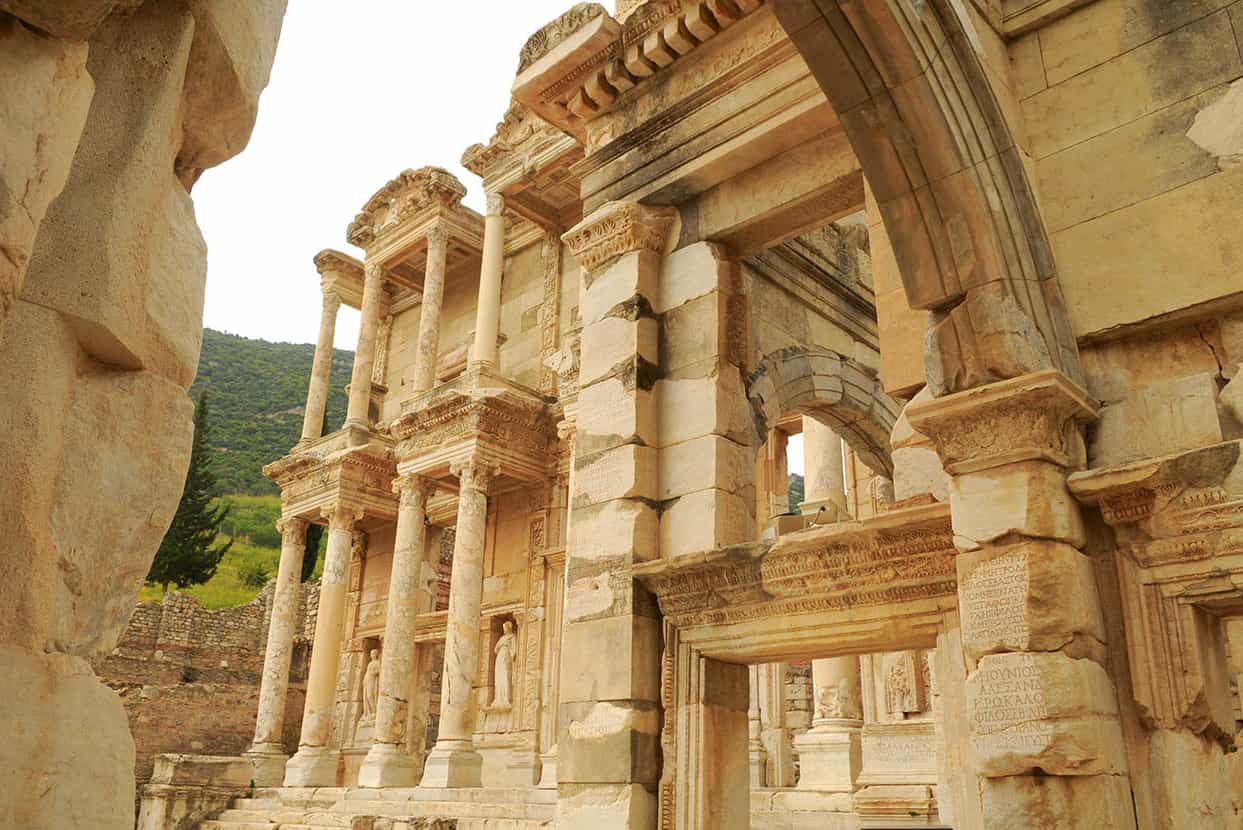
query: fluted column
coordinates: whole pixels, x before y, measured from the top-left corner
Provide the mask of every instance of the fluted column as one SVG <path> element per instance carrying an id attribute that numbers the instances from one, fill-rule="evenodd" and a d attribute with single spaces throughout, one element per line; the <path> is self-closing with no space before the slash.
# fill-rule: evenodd
<path id="1" fill-rule="evenodd" d="M 487 507 L 487 487 L 497 471 L 474 459 L 452 467 L 460 486 L 442 678 L 440 725 L 437 741 L 426 761 L 422 787 L 480 787 L 481 756 L 473 749 L 473 690 L 477 679 L 483 560 Z"/>
<path id="2" fill-rule="evenodd" d="M 364 283 L 359 336 L 352 369 L 347 412 L 346 426 L 366 429 L 370 427 L 369 409 L 373 369 L 384 283 L 383 267 L 376 263 L 368 262 L 364 269 Z"/>
<path id="3" fill-rule="evenodd" d="M 799 508 L 804 515 L 819 512 L 822 506 L 830 515 L 827 520 L 850 518 L 846 501 L 843 463 L 842 439 L 832 429 L 812 417 L 803 417 L 805 484 L 804 500 Z"/>
<path id="4" fill-rule="evenodd" d="M 333 355 L 335 328 L 341 299 L 334 291 L 324 290 L 321 320 L 308 389 L 308 395 L 302 431 L 302 440 L 307 441 L 322 437 L 323 421 L 328 396 Z"/>
<path id="5" fill-rule="evenodd" d="M 474 346 L 472 356 L 472 366 L 478 365 L 495 369 L 498 364 L 497 342 L 499 335 L 499 316 L 504 253 L 504 197 L 498 193 L 488 193 L 487 198 L 487 212 L 485 222 L 480 283 L 478 296 Z"/>
<path id="6" fill-rule="evenodd" d="M 439 347 L 440 321 L 444 290 L 448 240 L 447 230 L 437 226 L 427 231 L 427 254 L 414 375 L 414 393 L 430 390 L 434 384 Z"/>
<path id="7" fill-rule="evenodd" d="M 433 610 L 434 572 L 427 555 L 426 503 L 433 490 L 433 481 L 414 475 L 404 475 L 393 484 L 400 500 L 387 605 L 375 725 L 374 742 L 360 768 L 358 782 L 361 787 L 408 787 L 417 784 L 417 760 L 405 751 L 406 728 L 410 702 L 414 693 L 416 651 L 415 628 L 417 614 Z"/>
<path id="8" fill-rule="evenodd" d="M 278 522 L 282 540 L 281 552 L 274 592 L 263 667 L 254 739 L 247 753 L 255 768 L 255 782 L 261 786 L 278 786 L 283 778 L 286 757 L 282 740 L 288 683 L 294 634 L 296 629 L 301 569 L 304 555 L 307 520 L 295 517 L 285 517 Z"/>
<path id="9" fill-rule="evenodd" d="M 835 792 L 853 792 L 862 764 L 861 733 L 863 724 L 862 717 L 859 658 L 854 655 L 812 660 L 814 703 L 812 729 L 795 740 L 800 760 L 800 774 L 798 788 Z"/>
<path id="10" fill-rule="evenodd" d="M 299 749 L 286 765 L 285 786 L 333 786 L 336 782 L 337 754 L 328 748 L 328 743 L 345 611 L 348 574 L 354 526 L 362 517 L 361 511 L 338 507 L 324 509 L 323 514 L 330 522 L 325 562 L 321 580 L 319 604 L 308 678 Z"/>

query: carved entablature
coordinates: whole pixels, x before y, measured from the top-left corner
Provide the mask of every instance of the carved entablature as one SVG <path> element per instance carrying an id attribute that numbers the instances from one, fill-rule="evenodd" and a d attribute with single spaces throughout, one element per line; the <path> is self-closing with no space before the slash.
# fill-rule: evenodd
<path id="1" fill-rule="evenodd" d="M 913 428 L 933 440 L 946 471 L 952 475 L 982 470 L 1020 461 L 1042 460 L 1067 468 L 1081 468 L 1087 460 L 1080 426 L 1096 419 L 1099 405 L 1078 386 L 1059 371 L 1052 368 L 908 406 L 907 415 Z"/>
<path id="2" fill-rule="evenodd" d="M 356 308 L 361 307 L 364 274 L 362 263 L 347 254 L 331 249 L 325 249 L 316 255 L 313 260 L 321 279 L 321 287 L 324 292 L 334 294 L 347 305 Z"/>
<path id="3" fill-rule="evenodd" d="M 1220 682 L 1222 674 L 1214 665 L 1225 657 L 1217 618 L 1243 614 L 1243 442 L 1233 441 L 1113 468 L 1083 471 L 1070 476 L 1068 486 L 1081 502 L 1099 507 L 1103 519 L 1114 528 L 1118 548 L 1117 563 L 1135 697 L 1152 721 L 1166 728 L 1187 728 L 1220 736 L 1231 733 L 1233 725 L 1228 689 Z"/>
<path id="4" fill-rule="evenodd" d="M 347 229 L 347 241 L 361 248 L 369 248 L 382 237 L 398 228 L 409 219 L 430 209 L 439 208 L 451 210 L 459 206 L 467 191 L 457 178 L 446 170 L 435 167 L 424 167 L 417 170 L 407 169 L 385 185 L 370 198 Z"/>
<path id="5" fill-rule="evenodd" d="M 553 416 L 544 400 L 484 373 L 478 368 L 467 371 L 460 379 L 407 402 L 403 407 L 403 414 L 389 424 L 386 431 L 397 441 L 397 454 L 403 471 L 433 474 L 453 463 L 469 458 L 482 458 L 499 465 L 501 474 L 518 480 L 543 481 L 551 474 L 556 457 L 557 435 Z"/>
<path id="6" fill-rule="evenodd" d="M 396 474 L 396 463 L 393 449 L 382 444 L 373 443 L 362 446 L 341 448 L 332 443 L 324 443 L 306 451 L 297 452 L 264 467 L 264 473 L 282 489 L 282 515 L 319 519 L 322 508 L 338 506 L 361 511 L 367 516 L 387 520 L 396 520 L 397 499 L 392 490 L 392 481 Z"/>
<path id="7" fill-rule="evenodd" d="M 649 0 L 640 4 L 629 3 L 621 13 L 622 23 L 610 16 L 602 6 L 588 2 L 577 5 L 532 35 L 521 51 L 518 74 L 513 95 L 546 120 L 583 141 L 587 123 L 609 112 L 619 97 L 689 53 L 763 5 L 763 0 Z"/>
<path id="8" fill-rule="evenodd" d="M 683 559 L 653 563 L 636 568 L 638 577 L 653 591 L 667 620 L 680 628 L 788 618 L 799 614 L 877 606 L 895 606 L 894 616 L 900 615 L 900 606 L 912 601 L 956 597 L 957 584 L 954 547 L 948 506 L 939 504 L 905 509 L 860 522 L 844 522 L 783 536 L 769 548 L 759 543 Z"/>

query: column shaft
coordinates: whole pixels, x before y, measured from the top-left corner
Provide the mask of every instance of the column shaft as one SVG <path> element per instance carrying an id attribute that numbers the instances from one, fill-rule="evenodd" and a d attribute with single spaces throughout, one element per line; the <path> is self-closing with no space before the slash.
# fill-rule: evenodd
<path id="1" fill-rule="evenodd" d="M 414 476 L 402 476 L 395 485 L 400 501 L 386 613 L 374 742 L 359 771 L 359 785 L 366 787 L 414 786 L 416 782 L 415 760 L 405 750 L 407 717 L 414 690 L 416 659 L 415 624 L 418 613 L 432 610 L 431 595 L 427 584 L 426 501 L 432 490 L 430 481 Z"/>
<path id="2" fill-rule="evenodd" d="M 299 750 L 286 766 L 285 786 L 333 786 L 336 780 L 336 757 L 327 748 L 334 700 L 335 683 L 341 649 L 349 565 L 354 525 L 361 517 L 359 513 L 341 507 L 324 510 L 329 522 L 329 530 L 325 564 L 321 582 L 320 597 L 308 679 Z"/>
<path id="3" fill-rule="evenodd" d="M 323 296 L 323 304 L 321 320 L 308 388 L 308 396 L 302 432 L 302 440 L 306 441 L 321 437 L 323 429 L 323 421 L 329 390 L 337 313 L 340 306 L 340 298 L 332 291 L 324 291 Z"/>
<path id="4" fill-rule="evenodd" d="M 352 369 L 346 422 L 348 426 L 366 428 L 370 426 L 369 412 L 373 366 L 384 284 L 383 270 L 378 264 L 369 263 L 365 266 L 364 286 L 359 336 Z"/>
<path id="5" fill-rule="evenodd" d="M 440 227 L 433 227 L 427 234 L 427 254 L 414 375 L 414 389 L 415 393 L 429 390 L 434 385 L 439 346 L 440 319 L 443 299 L 447 255 L 448 233 Z"/>
<path id="6" fill-rule="evenodd" d="M 256 781 L 263 777 L 263 786 L 277 786 L 283 776 L 285 758 L 282 739 L 293 639 L 296 630 L 301 568 L 305 550 L 306 520 L 294 517 L 281 519 L 278 524 L 282 537 L 281 553 L 272 605 L 261 683 L 254 739 L 248 754 L 256 762 Z"/>
<path id="7" fill-rule="evenodd" d="M 495 368 L 498 364 L 497 342 L 499 335 L 499 315 L 504 254 L 504 198 L 496 192 L 487 195 L 487 212 L 485 223 L 480 282 L 478 298 L 472 365 L 480 365 Z"/>
<path id="8" fill-rule="evenodd" d="M 804 514 L 818 512 L 822 505 L 832 511 L 834 507 L 838 516 L 844 517 L 849 515 L 845 491 L 842 443 L 841 438 L 829 427 L 810 417 L 803 417 L 805 480 L 805 491 L 802 511 Z"/>
<path id="9" fill-rule="evenodd" d="M 483 576 L 482 572 L 487 510 L 486 488 L 489 480 L 495 473 L 476 461 L 454 466 L 460 485 L 456 531 L 451 579 L 442 682 L 440 723 L 437 741 L 426 763 L 422 787 L 480 787 L 480 756 L 472 749 L 473 698 L 478 666 L 480 617 Z"/>

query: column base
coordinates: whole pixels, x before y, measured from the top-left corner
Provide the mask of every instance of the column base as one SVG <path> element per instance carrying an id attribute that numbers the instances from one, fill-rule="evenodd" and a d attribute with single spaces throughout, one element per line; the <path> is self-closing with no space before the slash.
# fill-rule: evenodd
<path id="1" fill-rule="evenodd" d="M 481 779 L 482 758 L 468 739 L 455 741 L 438 741 L 427 757 L 420 786 L 427 788 L 465 788 L 482 786 Z"/>
<path id="2" fill-rule="evenodd" d="M 856 783 L 862 764 L 861 735 L 861 725 L 856 722 L 848 726 L 819 726 L 795 738 L 794 745 L 800 758 L 800 775 L 796 789 L 848 793 L 856 790 Z"/>
<path id="3" fill-rule="evenodd" d="M 767 752 L 761 748 L 756 749 L 751 749 L 748 754 L 749 776 L 750 785 L 753 789 L 765 787 L 767 778 Z"/>
<path id="4" fill-rule="evenodd" d="M 284 780 L 286 767 L 289 757 L 283 752 L 283 748 L 279 745 L 269 744 L 256 744 L 242 754 L 250 762 L 252 769 L 252 779 L 256 787 L 280 787 Z"/>
<path id="5" fill-rule="evenodd" d="M 414 787 L 418 783 L 421 770 L 419 760 L 406 753 L 401 747 L 390 744 L 373 743 L 359 768 L 358 779 L 358 786 L 365 788 L 403 787 Z"/>
<path id="6" fill-rule="evenodd" d="M 287 787 L 336 787 L 339 753 L 335 750 L 324 747 L 307 747 L 303 746 L 286 763 L 283 785 Z"/>
<path id="7" fill-rule="evenodd" d="M 540 756 L 541 768 L 537 788 L 546 789 L 556 789 L 558 784 L 557 779 L 557 752 L 552 752 Z"/>

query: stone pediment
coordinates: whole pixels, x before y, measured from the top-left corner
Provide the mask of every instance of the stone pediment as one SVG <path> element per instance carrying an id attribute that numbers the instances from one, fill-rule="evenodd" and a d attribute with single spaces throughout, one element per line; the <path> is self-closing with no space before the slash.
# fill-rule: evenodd
<path id="1" fill-rule="evenodd" d="M 434 208 L 452 210 L 459 207 L 466 190 L 459 180 L 448 171 L 437 167 L 424 167 L 416 170 L 407 169 L 385 185 L 372 196 L 347 229 L 347 241 L 359 247 L 368 248 L 373 242 L 417 215 Z"/>

